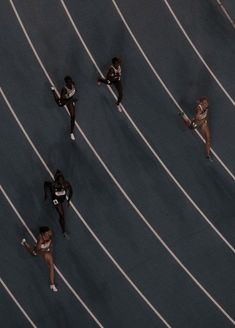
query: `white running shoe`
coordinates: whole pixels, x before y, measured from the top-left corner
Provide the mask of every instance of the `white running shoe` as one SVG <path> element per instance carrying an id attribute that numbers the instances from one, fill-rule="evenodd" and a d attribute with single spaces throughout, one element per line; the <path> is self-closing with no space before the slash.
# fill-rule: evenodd
<path id="1" fill-rule="evenodd" d="M 71 133 L 70 136 L 72 140 L 75 140 L 75 137 L 73 133 Z"/>
<path id="2" fill-rule="evenodd" d="M 24 246 L 25 246 L 26 240 L 24 237 L 21 241 L 21 245 Z"/>
<path id="3" fill-rule="evenodd" d="M 55 91 L 55 87 L 53 86 L 51 86 L 51 91 Z"/>
<path id="4" fill-rule="evenodd" d="M 117 105 L 119 113 L 120 112 L 122 112 L 122 110 L 121 105 Z"/>
<path id="5" fill-rule="evenodd" d="M 50 289 L 54 292 L 57 292 L 58 290 L 54 284 L 52 285 L 50 285 Z"/>

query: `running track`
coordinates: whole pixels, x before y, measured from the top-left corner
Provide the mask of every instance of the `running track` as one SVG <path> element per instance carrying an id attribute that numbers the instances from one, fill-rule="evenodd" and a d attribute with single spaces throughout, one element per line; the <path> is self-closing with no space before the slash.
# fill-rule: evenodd
<path id="1" fill-rule="evenodd" d="M 190 0 L 185 6 L 183 1 L 144 0 L 137 3 L 132 0 L 103 0 L 96 3 L 90 0 L 80 1 L 41 1 L 36 4 L 25 0 L 3 1 L 0 6 L 1 35 L 1 140 L 0 144 L 1 164 L 1 206 L 1 266 L 0 273 L 2 280 L 0 311 L 5 327 L 167 327 L 233 327 L 235 318 L 234 257 L 235 206 L 234 201 L 235 147 L 233 142 L 235 114 L 234 99 L 234 30 L 219 9 L 216 1 Z M 46 72 L 59 89 L 65 75 L 70 74 L 78 84 L 79 102 L 77 110 L 77 122 L 101 158 L 102 164 L 78 130 L 73 144 L 66 136 L 68 128 L 68 115 L 64 110 L 56 107 L 49 89 L 50 84 L 26 38 L 18 19 L 23 23 L 26 30 Z M 198 136 L 185 128 L 177 114 L 178 108 L 157 78 L 150 66 L 149 61 L 159 75 L 178 104 L 190 116 L 196 99 L 202 95 L 208 95 L 211 106 L 210 121 L 213 148 L 225 167 L 216 160 L 209 164 L 204 157 L 202 142 Z M 23 221 L 35 236 L 38 226 L 46 224 L 52 227 L 55 235 L 54 255 L 56 264 L 65 281 L 57 275 L 58 294 L 52 294 L 47 285 L 47 271 L 40 259 L 30 258 L 18 243 L 24 235 L 32 242 Z M 70 241 L 65 241 L 60 233 L 56 215 L 49 203 L 43 201 L 43 182 L 59 167 L 74 187 L 73 206 L 66 210 L 68 228 L 71 236 Z M 106 87 L 96 87 L 97 66 L 105 73 L 110 59 L 116 55 L 123 57 L 124 113 L 120 114 L 115 107 L 115 100 Z M 151 149 L 157 154 L 189 197 L 187 197 L 164 169 Z M 180 22 L 197 51 L 190 44 L 170 12 L 169 6 Z M 121 13 L 142 49 L 141 53 L 121 18 Z M 132 118 L 142 133 L 140 137 L 127 116 Z M 78 37 L 78 32 L 82 36 L 93 62 Z M 14 4 L 19 16 L 17 20 L 13 8 Z M 148 140 L 151 150 L 141 136 Z M 166 250 L 164 241 L 173 254 Z M 10 109 L 15 110 L 15 119 Z"/>

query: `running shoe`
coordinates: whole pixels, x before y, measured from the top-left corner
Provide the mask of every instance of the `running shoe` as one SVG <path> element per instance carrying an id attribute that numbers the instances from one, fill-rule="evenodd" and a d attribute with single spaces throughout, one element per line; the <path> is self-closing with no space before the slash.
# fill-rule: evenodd
<path id="1" fill-rule="evenodd" d="M 24 246 L 25 246 L 26 240 L 24 237 L 21 241 L 21 245 Z"/>
<path id="2" fill-rule="evenodd" d="M 50 284 L 50 288 L 53 292 L 57 292 L 58 290 L 54 284 L 52 284 L 51 286 Z"/>
<path id="3" fill-rule="evenodd" d="M 122 109 L 120 104 L 118 104 L 117 107 L 119 112 L 122 112 Z"/>

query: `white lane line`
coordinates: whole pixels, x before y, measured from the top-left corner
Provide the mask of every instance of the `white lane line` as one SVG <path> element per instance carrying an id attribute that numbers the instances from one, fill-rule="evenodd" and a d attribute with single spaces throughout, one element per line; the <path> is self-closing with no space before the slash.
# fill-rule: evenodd
<path id="1" fill-rule="evenodd" d="M 35 324 L 29 316 L 24 309 L 17 300 L 6 284 L 0 276 L 0 282 L 10 297 L 19 309 L 23 314 L 28 321 L 31 325 L 32 327 L 37 328 L 36 324 Z M 4 324 L 2 321 L 2 325 L 4 326 Z"/>
<path id="2" fill-rule="evenodd" d="M 212 77 L 216 82 L 220 88 L 233 105 L 235 105 L 235 101 L 234 100 L 226 90 L 223 86 L 222 84 L 213 72 L 212 70 L 206 62 L 194 44 L 185 30 L 177 17 L 173 10 L 169 4 L 167 0 L 163 0 L 167 7 L 177 24 L 183 34 L 201 61 L 208 71 Z"/>
<path id="3" fill-rule="evenodd" d="M 88 313 L 100 328 L 104 328 L 104 327 L 84 302 L 78 294 L 73 288 L 63 275 L 56 265 L 54 265 L 55 269 L 57 273 L 71 292 L 75 297 Z M 14 205 L 11 200 L 2 186 L 3 185 L 0 185 L 0 189 L 2 193 L 12 209 L 13 210 L 20 221 L 35 242 L 38 240 L 36 238 L 30 229 L 27 225 L 22 217 Z"/>
<path id="4" fill-rule="evenodd" d="M 222 1 L 218 0 L 216 0 L 216 1 L 220 7 L 224 14 L 231 24 L 232 24 L 233 28 L 235 28 L 235 23 L 231 16 L 230 16 L 228 12 L 223 5 Z"/>
<path id="5" fill-rule="evenodd" d="M 127 195 L 125 192 L 125 197 L 127 198 L 131 205 L 155 236 L 169 253 L 179 265 L 185 272 L 202 291 L 214 304 L 232 323 L 234 321 L 230 316 L 211 295 L 200 283 L 174 253 L 162 239 L 160 236 L 149 223 L 143 215 Z M 79 212 L 71 201 L 71 206 L 84 225 L 99 245 L 115 266 L 136 291 L 143 300 L 162 321 L 167 327 L 171 327 L 158 311 L 149 301 L 133 282 L 117 262 L 108 251 L 90 227 Z M 50 174 L 52 178 L 53 175 L 40 154 L 37 150 L 31 139 L 25 130 L 14 111 L 1 87 L 0 92 L 7 105 L 8 108 L 12 114 L 20 128 L 45 168 Z"/>
<path id="6" fill-rule="evenodd" d="M 194 282 L 205 294 L 214 304 L 230 321 L 234 322 L 230 316 L 219 304 L 210 294 L 200 283 L 191 273 L 162 239 L 158 233 L 154 229 L 135 205 L 130 198 L 123 189 L 109 170 L 88 139 L 76 121 L 76 126 L 91 149 L 106 171 L 133 208 L 149 229 L 165 248 L 180 266 L 189 276 Z M 27 34 L 27 39 L 30 40 L 30 45 L 34 53 L 36 51 L 30 39 L 15 7 L 12 0 L 10 1 L 19 23 L 22 28 L 23 32 Z M 62 0 L 60 0 L 64 7 L 71 22 L 72 22 L 75 29 L 79 36 L 81 37 L 71 16 L 69 13 L 67 8 Z M 214 230 L 218 234 L 223 237 L 223 241 L 226 241 L 226 243 L 233 252 L 235 252 L 234 248 L 227 241 L 211 223 L 214 228 Z M 95 62 L 87 47 L 86 48 L 89 55 L 93 60 L 94 64 Z M 39 64 L 43 65 L 40 59 Z M 84 46 L 86 46 L 85 43 L 82 39 Z M 96 67 L 98 67 L 97 65 L 96 63 Z M 125 110 L 124 108 L 123 106 L 123 110 Z"/>
<path id="7" fill-rule="evenodd" d="M 152 147 L 132 119 L 122 104 L 123 111 L 134 128 L 155 157 L 166 172 L 189 201 L 193 206 L 200 214 L 203 218 L 210 226 L 214 231 L 223 241 L 231 250 L 235 254 L 235 249 L 220 232 L 213 224 L 209 219 L 199 207 L 193 200 L 167 167 L 160 157 Z M 114 182 L 127 200 L 140 216 L 153 232 L 153 229 L 146 221 L 143 216 L 137 208 L 124 190 L 121 186 L 108 168 L 86 136 L 76 122 L 76 125 L 91 149 L 102 165 L 110 177 Z M 99 73 L 103 76 L 103 75 L 92 55 L 85 43 L 67 8 L 63 0 L 60 0 L 70 21 L 76 32 L 88 55 Z M 109 90 L 114 94 L 111 88 L 109 86 Z"/>
<path id="8" fill-rule="evenodd" d="M 163 88 L 171 99 L 178 109 L 182 112 L 184 111 L 183 109 L 176 100 L 164 82 L 161 78 L 152 64 L 148 57 L 139 43 L 136 38 L 128 24 L 122 13 L 115 0 L 111 0 L 120 17 L 129 33 L 137 47 L 149 66 L 153 73 L 159 81 Z M 235 176 L 216 153 L 211 147 L 211 151 L 214 156 L 227 173 L 229 174 L 231 178 L 235 181 Z M 201 140 L 205 143 L 204 139 L 196 129 L 195 131 Z M 148 148 L 151 148 L 148 146 L 147 144 Z"/>
<path id="9" fill-rule="evenodd" d="M 166 326 L 166 327 L 170 328 L 171 326 L 169 324 L 155 307 L 151 303 L 140 290 L 113 257 L 102 243 L 95 233 L 90 227 L 87 223 L 74 204 L 71 201 L 71 206 L 74 211 L 77 215 L 86 228 L 92 236 L 114 265 L 122 275 L 129 283 L 142 299 Z M 49 168 L 37 149 L 26 131 L 15 113 L 5 94 L 0 87 L 0 92 L 7 105 L 7 106 L 20 128 L 29 143 L 35 152 L 44 167 L 53 179 L 53 175 Z M 27 230 L 35 242 L 36 240 L 34 236 L 28 227 L 25 223 L 23 219 L 20 219 L 22 223 Z M 18 212 L 10 201 L 5 192 L 5 197 L 7 198 L 13 209 L 19 218 L 21 218 Z M 66 285 L 68 286 L 65 279 L 61 275 L 61 279 L 65 281 Z M 68 288 L 73 292 L 72 286 L 71 288 Z M 4 188 L 0 187 L 2 191 L 2 193 Z"/>

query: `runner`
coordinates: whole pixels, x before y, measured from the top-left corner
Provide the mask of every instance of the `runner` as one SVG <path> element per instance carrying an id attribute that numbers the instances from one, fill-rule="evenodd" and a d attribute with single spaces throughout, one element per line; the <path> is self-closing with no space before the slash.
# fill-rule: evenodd
<path id="1" fill-rule="evenodd" d="M 69 238 L 67 232 L 66 234 L 65 225 L 65 218 L 63 204 L 65 200 L 67 200 L 67 204 L 69 207 L 69 203 L 73 193 L 72 188 L 69 182 L 65 180 L 63 175 L 61 171 L 57 170 L 54 176 L 54 181 L 48 181 L 44 182 L 44 195 L 45 201 L 47 198 L 47 192 L 49 189 L 51 196 L 52 202 L 59 215 L 59 220 L 60 224 L 64 237 L 68 239 Z"/>
<path id="2" fill-rule="evenodd" d="M 113 58 L 112 59 L 112 64 L 109 69 L 105 79 L 103 78 L 98 78 L 97 83 L 99 86 L 102 82 L 103 83 L 107 85 L 114 85 L 116 89 L 118 92 L 118 99 L 116 103 L 120 112 L 122 111 L 120 104 L 120 103 L 122 100 L 123 95 L 122 91 L 121 74 L 121 59 L 116 57 L 115 57 Z"/>
<path id="3" fill-rule="evenodd" d="M 208 99 L 207 97 L 201 97 L 197 103 L 197 105 L 195 109 L 195 113 L 194 117 L 190 120 L 185 114 L 184 112 L 180 112 L 179 114 L 182 118 L 187 126 L 191 129 L 198 129 L 200 133 L 205 140 L 205 146 L 206 154 L 207 158 L 211 160 L 210 149 L 211 144 L 210 141 L 210 132 L 208 124 L 208 108 L 209 104 Z"/>
<path id="4" fill-rule="evenodd" d="M 54 272 L 54 264 L 52 252 L 52 232 L 49 227 L 45 226 L 43 226 L 39 228 L 40 235 L 38 236 L 36 245 L 32 247 L 27 243 L 26 239 L 22 239 L 21 244 L 28 250 L 31 255 L 35 256 L 40 255 L 46 263 L 48 266 L 49 272 L 50 288 L 53 292 L 57 292 L 58 290 L 55 285 Z"/>
<path id="5" fill-rule="evenodd" d="M 58 106 L 62 107 L 66 105 L 69 111 L 70 115 L 70 136 L 72 140 L 75 140 L 74 132 L 75 120 L 75 107 L 76 103 L 78 100 L 75 96 L 76 91 L 74 82 L 70 76 L 67 76 L 64 78 L 65 84 L 61 91 L 60 97 L 59 98 L 57 94 L 54 86 L 51 86 L 51 89 L 54 96 L 54 98 Z"/>

